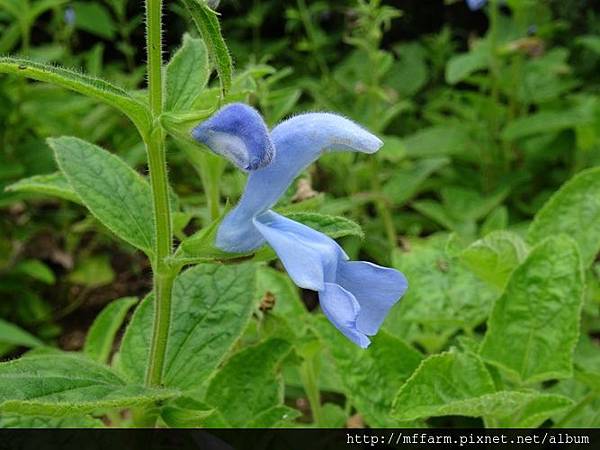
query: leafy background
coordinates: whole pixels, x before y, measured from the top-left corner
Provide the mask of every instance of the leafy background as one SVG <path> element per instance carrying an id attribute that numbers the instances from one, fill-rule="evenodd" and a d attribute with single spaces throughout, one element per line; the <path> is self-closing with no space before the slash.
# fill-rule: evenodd
<path id="1" fill-rule="evenodd" d="M 174 288 L 174 325 L 167 353 L 166 388 L 143 388 L 144 361 L 149 350 L 151 314 L 151 272 L 142 251 L 152 248 L 151 212 L 135 206 L 149 204 L 144 148 L 127 118 L 107 105 L 54 86 L 7 75 L 0 76 L 0 354 L 7 363 L 0 365 L 0 426 L 126 426 L 142 422 L 154 405 L 162 426 L 314 426 L 326 427 L 463 426 L 600 426 L 600 93 L 596 74 L 600 68 L 600 3 L 580 0 L 510 0 L 471 12 L 462 1 L 222 1 L 219 7 L 221 27 L 236 66 L 226 101 L 245 101 L 259 108 L 270 126 L 298 111 L 331 110 L 356 120 L 383 138 L 385 146 L 374 158 L 338 153 L 324 157 L 304 173 L 278 205 L 278 209 L 339 239 L 349 255 L 402 269 L 411 284 L 406 297 L 395 307 L 368 351 L 360 350 L 345 340 L 320 314 L 315 293 L 296 289 L 278 263 L 202 264 L 179 275 Z M 40 62 L 73 67 L 125 87 L 132 112 L 144 89 L 144 37 L 140 4 L 128 1 L 0 0 L 0 54 L 20 54 Z M 242 194 L 244 175 L 177 140 L 170 140 L 168 154 L 174 194 L 176 235 L 187 258 L 205 249 L 214 212 Z M 217 105 L 221 71 L 181 3 L 166 3 L 167 106 L 172 112 L 205 111 Z M 141 225 L 139 229 L 121 226 L 130 219 Z"/>

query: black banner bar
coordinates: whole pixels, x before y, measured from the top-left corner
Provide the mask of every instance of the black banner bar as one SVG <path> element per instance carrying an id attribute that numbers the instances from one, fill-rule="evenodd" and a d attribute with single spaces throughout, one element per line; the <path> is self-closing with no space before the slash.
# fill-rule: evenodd
<path id="1" fill-rule="evenodd" d="M 478 448 L 583 448 L 600 449 L 600 429 L 210 429 L 204 430 L 182 429 L 4 429 L 0 431 L 0 450 L 81 450 L 85 449 L 168 450 L 312 450 L 397 449 L 418 448 L 422 449 L 463 448 L 467 449 Z"/>

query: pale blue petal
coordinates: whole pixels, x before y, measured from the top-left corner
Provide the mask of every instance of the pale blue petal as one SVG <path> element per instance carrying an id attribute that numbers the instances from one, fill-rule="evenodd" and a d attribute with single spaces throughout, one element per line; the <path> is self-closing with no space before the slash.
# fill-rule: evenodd
<path id="1" fill-rule="evenodd" d="M 342 287 L 333 283 L 325 283 L 325 287 L 323 291 L 319 292 L 319 300 L 321 308 L 325 315 L 335 327 L 339 330 L 349 339 L 356 344 L 363 348 L 369 347 L 370 342 L 369 337 L 357 330 L 356 323 L 357 318 L 360 314 L 360 307 L 357 301 L 353 295 Z"/>
<path id="2" fill-rule="evenodd" d="M 486 5 L 487 1 L 488 0 L 466 0 L 466 2 L 469 8 L 473 11 L 480 9 Z"/>
<path id="3" fill-rule="evenodd" d="M 194 139 L 207 146 L 214 152 L 230 160 L 240 168 L 249 171 L 255 170 L 267 165 L 272 161 L 274 154 L 274 148 L 267 127 L 259 113 L 249 106 L 241 103 L 234 103 L 225 106 L 210 118 L 197 126 L 191 131 Z"/>
<path id="4" fill-rule="evenodd" d="M 299 287 L 319 291 L 322 308 L 332 323 L 354 342 L 362 346 L 368 345 L 367 335 L 376 334 L 390 309 L 402 296 L 407 288 L 406 278 L 398 271 L 366 262 L 350 262 L 342 248 L 332 239 L 320 232 L 268 210 L 254 219 L 253 224 L 277 254 L 291 278 Z"/>
<path id="5" fill-rule="evenodd" d="M 336 242 L 325 235 L 311 228 L 275 213 L 270 210 L 256 218 L 253 222 L 256 228 L 277 254 L 289 275 L 297 285 L 303 288 L 318 291 L 323 290 L 325 281 L 334 281 L 339 259 L 345 259 L 346 255 Z"/>
<path id="6" fill-rule="evenodd" d="M 356 261 L 343 261 L 338 265 L 337 276 L 337 281 L 340 285 L 353 294 L 361 307 L 356 324 L 358 330 L 367 335 L 372 335 L 376 334 L 392 306 L 399 301 L 407 289 L 408 285 L 407 281 L 402 273 L 394 269 L 379 266 L 368 262 Z"/>
<path id="7" fill-rule="evenodd" d="M 271 208 L 290 185 L 300 172 L 313 162 L 323 153 L 329 151 L 353 151 L 367 153 L 374 153 L 382 146 L 381 140 L 352 121 L 341 116 L 329 113 L 309 113 L 296 116 L 283 122 L 273 129 L 271 135 L 276 151 L 274 159 L 268 166 L 250 173 L 244 193 L 238 204 L 225 218 L 220 226 L 216 243 L 218 247 L 226 251 L 241 252 L 251 251 L 263 245 L 264 241 L 261 237 L 249 224 L 253 217 Z"/>

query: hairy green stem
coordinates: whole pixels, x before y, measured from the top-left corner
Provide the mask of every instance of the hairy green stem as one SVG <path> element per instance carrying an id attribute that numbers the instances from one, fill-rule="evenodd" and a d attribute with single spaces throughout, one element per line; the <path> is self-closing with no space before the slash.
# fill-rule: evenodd
<path id="1" fill-rule="evenodd" d="M 155 230 L 155 242 L 153 263 L 154 279 L 154 324 L 150 352 L 145 381 L 147 386 L 161 386 L 171 317 L 171 299 L 173 282 L 175 275 L 166 263 L 166 259 L 172 255 L 172 230 L 169 200 L 168 178 L 165 145 L 165 134 L 160 125 L 158 119 L 162 112 L 163 103 L 162 82 L 162 69 L 161 18 L 162 0 L 146 0 L 146 8 L 148 72 L 148 92 L 153 121 L 153 131 L 144 137 L 148 155 L 148 164 L 152 193 Z"/>
<path id="2" fill-rule="evenodd" d="M 148 86 L 150 107 L 154 117 L 155 118 L 159 117 L 162 112 L 162 40 L 162 20 L 161 16 L 162 12 L 162 0 L 146 0 L 146 34 L 148 77 Z"/>

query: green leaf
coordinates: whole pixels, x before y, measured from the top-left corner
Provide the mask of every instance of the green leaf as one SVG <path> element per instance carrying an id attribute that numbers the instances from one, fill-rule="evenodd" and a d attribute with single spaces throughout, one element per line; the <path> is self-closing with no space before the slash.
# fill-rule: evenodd
<path id="1" fill-rule="evenodd" d="M 404 298 L 390 313 L 389 318 L 385 323 L 388 330 L 394 333 L 394 329 L 404 322 L 454 324 L 454 325 L 473 328 L 486 318 L 497 295 L 496 291 L 482 282 L 469 270 L 462 266 L 458 258 L 446 254 L 446 244 L 449 238 L 445 235 L 435 235 L 429 239 L 408 241 L 409 251 L 405 252 L 398 250 L 393 253 L 393 266 L 404 273 L 409 281 L 409 288 Z"/>
<path id="2" fill-rule="evenodd" d="M 446 125 L 434 126 L 422 129 L 404 138 L 403 141 L 407 156 L 418 158 L 463 155 L 472 143 L 467 129 L 463 126 L 452 124 L 454 125 Z"/>
<path id="3" fill-rule="evenodd" d="M 496 208 L 486 217 L 484 221 L 481 225 L 479 232 L 481 236 L 485 236 L 490 233 L 494 231 L 498 231 L 506 229 L 508 226 L 509 217 L 508 216 L 508 209 L 505 205 L 501 205 Z"/>
<path id="4" fill-rule="evenodd" d="M 270 267 L 266 266 L 260 266 L 257 271 L 257 294 L 261 297 L 268 292 L 274 296 L 275 303 L 272 312 L 287 320 L 292 322 L 308 315 L 308 311 L 301 300 L 297 286 L 291 280 L 286 274 Z"/>
<path id="5" fill-rule="evenodd" d="M 600 55 L 600 37 L 593 35 L 582 35 L 584 36 L 579 36 L 574 40 L 577 44 L 587 48 L 588 49 L 597 54 Z"/>
<path id="6" fill-rule="evenodd" d="M 355 222 L 342 216 L 333 216 L 310 212 L 295 212 L 284 214 L 290 219 L 299 222 L 329 236 L 334 239 L 347 236 L 355 236 L 363 238 L 364 234 L 360 226 Z"/>
<path id="7" fill-rule="evenodd" d="M 34 415 L 2 414 L 0 417 L 0 429 L 5 428 L 25 428 L 29 429 L 36 428 L 54 428 L 104 428 L 102 420 L 87 416 L 73 417 L 55 417 L 40 415 Z"/>
<path id="8" fill-rule="evenodd" d="M 290 428 L 294 426 L 294 419 L 296 419 L 302 415 L 299 411 L 284 405 L 276 405 L 260 413 L 249 422 L 246 425 L 247 428 L 279 428 L 277 427 Z"/>
<path id="9" fill-rule="evenodd" d="M 554 378 L 564 378 L 572 376 L 573 353 L 579 334 L 579 317 L 582 304 L 584 276 L 577 246 L 569 237 L 560 236 L 547 239 L 532 250 L 527 258 L 512 274 L 501 298 L 497 300 L 487 325 L 487 330 L 480 353 L 485 360 L 508 371 L 524 382 L 541 381 Z"/>
<path id="10" fill-rule="evenodd" d="M 77 29 L 85 31 L 108 40 L 112 40 L 116 34 L 117 28 L 107 8 L 100 3 L 75 2 L 71 5 L 74 11 L 76 19 L 74 24 Z"/>
<path id="11" fill-rule="evenodd" d="M 215 245 L 216 234 L 221 221 L 217 220 L 193 235 L 182 241 L 182 242 L 175 257 L 181 261 L 199 262 L 203 261 L 205 262 L 213 260 L 227 260 L 247 257 L 252 254 L 245 254 L 231 253 L 218 249 Z"/>
<path id="12" fill-rule="evenodd" d="M 152 199 L 149 185 L 140 175 L 118 157 L 95 145 L 74 137 L 62 137 L 47 140 L 54 151 L 58 165 L 74 190 L 94 216 L 116 235 L 150 255 L 153 251 L 154 221 L 152 211 Z"/>
<path id="13" fill-rule="evenodd" d="M 575 379 L 567 379 L 559 382 L 551 388 L 552 392 L 567 396 L 577 402 L 573 407 L 557 415 L 554 419 L 554 426 L 558 428 L 596 428 L 600 427 L 600 397 L 597 393 L 591 392 L 589 388 Z"/>
<path id="14" fill-rule="evenodd" d="M 54 284 L 56 280 L 54 273 L 47 265 L 42 262 L 38 260 L 33 259 L 31 260 L 25 260 L 18 263 L 14 268 L 15 273 L 23 274 L 37 280 L 50 285 Z"/>
<path id="15" fill-rule="evenodd" d="M 211 381 L 206 393 L 206 402 L 215 407 L 230 424 L 235 427 L 244 427 L 258 415 L 272 408 L 283 404 L 283 382 L 277 371 L 283 358 L 290 352 L 291 348 L 287 342 L 279 339 L 272 339 L 252 347 L 247 348 L 232 356 L 221 370 L 219 370 Z"/>
<path id="16" fill-rule="evenodd" d="M 202 0 L 182 0 L 193 19 L 208 49 L 212 61 L 215 66 L 219 76 L 223 96 L 228 92 L 231 86 L 233 64 L 228 49 L 222 36 L 219 21 L 216 13 Z"/>
<path id="17" fill-rule="evenodd" d="M 195 39 L 186 34 L 183 37 L 183 46 L 177 51 L 169 62 L 166 69 L 166 92 L 165 111 L 191 110 L 194 101 L 206 84 L 210 75 L 208 56 L 206 47 L 201 39 Z"/>
<path id="18" fill-rule="evenodd" d="M 458 186 L 448 185 L 441 188 L 441 195 L 443 203 L 445 209 L 456 222 L 465 221 L 475 221 L 479 220 L 488 214 L 504 200 L 509 192 L 507 189 L 499 189 L 489 195 L 484 197 L 478 192 L 472 189 L 468 189 Z"/>
<path id="19" fill-rule="evenodd" d="M 215 245 L 216 236 L 222 217 L 213 222 L 208 226 L 183 241 L 176 255 L 176 260 L 183 262 L 192 262 L 221 260 L 242 259 L 252 257 L 253 253 L 231 253 L 218 249 Z M 362 238 L 364 235 L 360 226 L 352 220 L 341 217 L 309 212 L 293 212 L 284 214 L 289 218 L 304 224 L 333 238 L 348 236 L 357 236 Z M 263 247 L 254 252 L 255 260 L 259 261 L 275 259 L 275 254 L 267 247 Z"/>
<path id="20" fill-rule="evenodd" d="M 427 55 L 424 47 L 414 41 L 410 43 L 394 45 L 394 50 L 398 54 L 398 58 L 394 63 L 389 71 L 386 75 L 385 84 L 391 87 L 397 91 L 401 97 L 409 97 L 414 95 L 427 83 L 429 71 L 427 65 L 426 59 Z"/>
<path id="21" fill-rule="evenodd" d="M 600 250 L 600 168 L 593 168 L 581 172 L 565 183 L 546 203 L 536 215 L 528 230 L 528 241 L 535 244 L 547 237 L 563 233 L 571 237 L 578 243 L 585 268 L 589 267 Z"/>
<path id="22" fill-rule="evenodd" d="M 78 414 L 82 415 L 109 408 L 118 409 L 144 405 L 178 395 L 177 391 L 162 389 L 151 389 L 136 385 L 126 385 L 125 381 L 105 366 L 91 361 L 83 357 L 59 352 L 53 352 L 49 354 L 25 357 L 9 362 L 0 364 L 0 411 L 31 415 L 72 416 Z"/>
<path id="23" fill-rule="evenodd" d="M 419 200 L 413 202 L 411 205 L 416 211 L 432 220 L 445 228 L 445 229 L 459 232 L 458 226 L 454 219 L 444 207 L 440 203 L 433 200 Z"/>
<path id="24" fill-rule="evenodd" d="M 573 401 L 567 397 L 560 395 L 542 393 L 535 391 L 504 391 L 493 394 L 492 398 L 486 402 L 486 407 L 490 409 L 490 413 L 484 411 L 484 415 L 493 417 L 496 421 L 496 426 L 500 427 L 517 428 L 535 428 L 540 426 L 549 418 L 558 413 L 563 411 L 573 405 Z"/>
<path id="25" fill-rule="evenodd" d="M 408 420 L 438 416 L 457 415 L 461 416 L 482 417 L 495 420 L 502 426 L 521 427 L 536 427 L 553 414 L 571 405 L 572 401 L 562 396 L 541 393 L 534 391 L 495 391 L 494 383 L 483 362 L 474 353 L 460 353 L 454 349 L 448 352 L 428 357 L 400 389 L 394 403 L 394 413 L 399 419 Z"/>
<path id="26" fill-rule="evenodd" d="M 400 387 L 411 375 L 421 362 L 422 356 L 419 352 L 402 340 L 393 336 L 382 330 L 374 337 L 371 345 L 365 350 L 359 348 L 350 342 L 342 335 L 326 320 L 320 320 L 315 324 L 324 346 L 331 353 L 335 365 L 341 377 L 344 392 L 357 410 L 365 419 L 368 425 L 372 427 L 394 427 L 404 425 L 390 415 L 393 400 Z"/>
<path id="27" fill-rule="evenodd" d="M 455 414 L 470 415 L 465 413 L 464 403 L 488 394 L 492 394 L 495 390 L 493 381 L 483 362 L 473 353 L 461 353 L 454 349 L 447 352 L 430 356 L 422 362 L 418 368 L 399 390 L 393 404 L 393 414 L 400 419 L 409 420 L 432 416 Z"/>
<path id="28" fill-rule="evenodd" d="M 201 386 L 225 357 L 244 330 L 255 307 L 256 290 L 255 279 L 255 268 L 253 264 L 220 265 L 202 264 L 184 272 L 176 278 L 173 288 L 172 309 L 173 313 L 165 364 L 164 380 L 165 386 L 189 389 Z M 148 357 L 151 338 L 153 318 L 153 296 L 150 295 L 138 306 L 126 331 L 119 354 L 117 367 L 131 381 L 140 383 L 144 380 L 145 367 Z"/>
<path id="29" fill-rule="evenodd" d="M 488 53 L 489 46 L 482 42 L 469 52 L 453 56 L 447 63 L 445 74 L 446 81 L 450 84 L 455 84 L 464 80 L 473 73 L 486 68 L 489 62 Z"/>
<path id="30" fill-rule="evenodd" d="M 527 244 L 517 235 L 513 233 L 505 231 L 496 231 L 489 234 L 484 238 L 473 243 L 461 253 L 460 258 L 467 267 L 484 281 L 502 291 L 512 271 L 526 258 L 528 251 Z"/>
<path id="31" fill-rule="evenodd" d="M 107 305 L 95 319 L 87 334 L 83 351 L 87 356 L 96 361 L 102 363 L 108 363 L 115 336 L 122 325 L 130 308 L 137 303 L 138 299 L 133 297 L 126 297 L 114 301 Z"/>
<path id="32" fill-rule="evenodd" d="M 417 161 L 413 165 L 406 169 L 397 169 L 394 174 L 384 185 L 383 192 L 396 206 L 400 206 L 417 194 L 425 181 L 435 172 L 446 165 L 451 161 L 447 158 L 431 158 Z"/>
<path id="33" fill-rule="evenodd" d="M 161 417 L 168 426 L 174 428 L 194 428 L 203 427 L 205 422 L 214 412 L 209 406 L 190 397 L 183 396 L 171 401 L 161 408 Z"/>
<path id="34" fill-rule="evenodd" d="M 22 179 L 6 187 L 5 190 L 15 192 L 25 192 L 53 196 L 77 203 L 81 203 L 81 201 L 63 174 L 59 172 L 55 172 L 47 175 L 38 175 Z"/>
<path id="35" fill-rule="evenodd" d="M 0 318 L 0 343 L 34 348 L 44 346 L 44 343 L 31 334 L 17 326 Z"/>
<path id="36" fill-rule="evenodd" d="M 103 255 L 101 254 L 87 257 L 81 261 L 78 262 L 74 270 L 69 274 L 68 278 L 69 282 L 82 285 L 93 288 L 109 284 L 115 279 L 115 274 L 110 263 L 110 259 L 108 255 Z"/>
<path id="37" fill-rule="evenodd" d="M 40 63 L 21 58 L 0 57 L 0 73 L 8 73 L 32 79 L 57 85 L 103 102 L 117 109 L 126 115 L 140 128 L 146 128 L 150 122 L 149 112 L 145 105 L 132 97 L 127 91 L 104 80 L 96 78 L 65 68 Z"/>
<path id="38" fill-rule="evenodd" d="M 544 111 L 511 120 L 502 133 L 502 138 L 506 140 L 513 140 L 541 133 L 547 134 L 548 133 L 561 131 L 565 129 L 574 128 L 580 125 L 588 124 L 592 121 L 592 117 L 584 113 L 586 112 L 578 109 L 570 109 L 572 110 L 549 111 Z"/>

